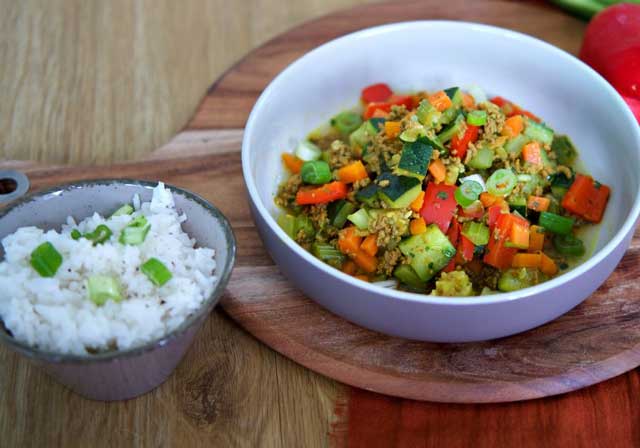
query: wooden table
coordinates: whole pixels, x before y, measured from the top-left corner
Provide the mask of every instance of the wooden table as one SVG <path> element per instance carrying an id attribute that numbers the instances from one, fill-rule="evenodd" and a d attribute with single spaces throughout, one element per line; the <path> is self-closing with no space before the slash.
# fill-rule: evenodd
<path id="1" fill-rule="evenodd" d="M 5 349 L 0 349 L 0 446 L 189 446 L 309 446 L 344 445 L 348 440 L 374 446 L 627 446 L 640 442 L 640 409 L 633 399 L 640 389 L 640 378 L 635 371 L 593 387 L 561 397 L 502 405 L 459 405 L 423 404 L 375 395 L 346 387 L 303 368 L 257 342 L 217 310 L 172 379 L 151 394 L 125 403 L 107 404 L 87 401 L 62 388 Z M 250 46 L 298 21 L 333 7 L 359 3 L 355 1 L 288 1 L 289 10 L 279 2 L 266 0 L 252 4 L 194 1 L 178 8 L 171 2 L 155 6 L 113 2 L 92 5 L 68 2 L 37 8 L 12 2 L 3 5 L 0 32 L 13 44 L 0 47 L 2 64 L 0 71 L 0 124 L 0 135 L 5 157 L 57 161 L 88 162 L 122 160 L 158 146 L 179 129 L 193 111 L 205 87 L 232 61 L 238 59 Z M 357 402 L 360 412 L 348 411 Z"/>

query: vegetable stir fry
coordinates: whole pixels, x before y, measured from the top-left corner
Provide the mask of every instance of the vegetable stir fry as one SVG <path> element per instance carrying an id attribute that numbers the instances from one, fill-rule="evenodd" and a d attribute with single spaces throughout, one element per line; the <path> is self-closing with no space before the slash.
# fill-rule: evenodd
<path id="1" fill-rule="evenodd" d="M 577 152 L 569 137 L 558 135 L 537 116 L 500 96 L 489 99 L 478 86 L 466 92 L 457 87 L 431 93 L 421 92 L 411 95 L 397 95 L 384 83 L 366 87 L 361 93 L 362 107 L 335 115 L 326 130 L 314 132 L 291 153 L 282 153 L 282 160 L 290 175 L 280 186 L 275 201 L 283 210 L 277 222 L 291 238 L 324 262 L 362 280 L 374 282 L 396 279 L 398 289 L 444 296 L 468 296 L 521 289 L 548 280 L 585 254 L 585 245 L 575 233 L 581 226 L 601 222 L 611 189 L 573 168 Z"/>

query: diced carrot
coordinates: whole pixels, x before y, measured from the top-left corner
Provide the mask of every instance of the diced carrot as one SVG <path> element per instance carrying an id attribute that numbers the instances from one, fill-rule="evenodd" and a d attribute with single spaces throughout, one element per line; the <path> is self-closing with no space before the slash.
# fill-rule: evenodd
<path id="1" fill-rule="evenodd" d="M 291 173 L 296 174 L 300 173 L 304 161 L 300 159 L 294 155 L 289 153 L 282 153 L 282 159 L 285 166 Z"/>
<path id="2" fill-rule="evenodd" d="M 524 161 L 537 166 L 542 165 L 541 147 L 539 142 L 534 141 L 526 144 L 522 149 L 522 153 Z"/>
<path id="3" fill-rule="evenodd" d="M 452 106 L 452 101 L 445 92 L 441 90 L 429 96 L 429 101 L 437 110 L 442 112 Z"/>
<path id="4" fill-rule="evenodd" d="M 360 246 L 362 243 L 362 238 L 356 234 L 356 228 L 352 226 L 343 229 L 339 232 L 338 245 L 339 250 L 343 253 L 350 256 L 360 251 Z"/>
<path id="5" fill-rule="evenodd" d="M 410 205 L 411 210 L 416 211 L 414 212 L 419 213 L 422 207 L 424 201 L 425 193 L 424 191 L 421 191 L 419 195 L 416 198 Z"/>
<path id="6" fill-rule="evenodd" d="M 390 138 L 394 138 L 398 136 L 400 134 L 401 130 L 401 122 L 399 121 L 385 121 L 384 125 L 385 131 L 386 136 Z"/>
<path id="7" fill-rule="evenodd" d="M 514 222 L 512 225 L 509 233 L 508 242 L 512 245 L 520 249 L 527 249 L 529 245 L 530 232 L 529 227 L 529 223 L 525 224 L 517 222 Z"/>
<path id="8" fill-rule="evenodd" d="M 443 182 L 446 176 L 446 168 L 444 164 L 440 158 L 431 162 L 428 169 L 434 178 L 436 184 Z"/>
<path id="9" fill-rule="evenodd" d="M 365 167 L 361 161 L 357 160 L 339 169 L 337 174 L 340 181 L 347 183 L 351 183 L 367 178 L 368 174 Z"/>
<path id="10" fill-rule="evenodd" d="M 473 96 L 463 91 L 462 96 L 462 104 L 464 108 L 469 109 L 473 108 L 475 104 L 475 100 L 474 100 Z"/>
<path id="11" fill-rule="evenodd" d="M 524 121 L 521 115 L 515 115 L 508 118 L 505 122 L 502 130 L 502 134 L 508 137 L 513 138 L 519 135 L 523 131 L 524 125 Z"/>
<path id="12" fill-rule="evenodd" d="M 558 272 L 558 268 L 554 260 L 549 257 L 545 254 L 541 252 L 541 261 L 540 270 L 545 274 L 550 275 L 554 275 Z"/>
<path id="13" fill-rule="evenodd" d="M 541 265 L 541 257 L 540 253 L 518 253 L 513 257 L 512 266 L 517 268 L 520 267 L 539 268 Z"/>
<path id="14" fill-rule="evenodd" d="M 505 238 L 496 238 L 493 234 L 489 240 L 485 254 L 483 258 L 484 263 L 502 270 L 511 266 L 514 257 L 517 252 L 516 248 L 505 247 Z"/>
<path id="15" fill-rule="evenodd" d="M 540 251 L 543 249 L 545 237 L 544 228 L 533 224 L 530 228 L 529 239 L 529 243 L 528 252 L 534 252 Z"/>
<path id="16" fill-rule="evenodd" d="M 378 250 L 377 241 L 377 235 L 373 234 L 369 234 L 360 245 L 360 249 L 370 256 L 375 256 Z"/>
<path id="17" fill-rule="evenodd" d="M 600 222 L 606 206 L 610 192 L 609 186 L 594 182 L 590 176 L 578 174 L 573 183 L 563 198 L 561 206 L 570 212 L 583 218 L 591 222 Z"/>
<path id="18" fill-rule="evenodd" d="M 353 275 L 357 272 L 357 267 L 355 263 L 351 260 L 347 260 L 343 263 L 342 268 L 342 272 L 343 272 L 349 275 Z"/>
<path id="19" fill-rule="evenodd" d="M 424 233 L 427 229 L 426 224 L 423 218 L 419 216 L 419 218 L 412 219 L 410 223 L 410 232 L 412 235 L 416 235 Z"/>
<path id="20" fill-rule="evenodd" d="M 299 190 L 296 195 L 296 201 L 298 205 L 303 205 L 327 203 L 336 200 L 345 198 L 347 195 L 347 187 L 345 183 L 339 181 L 335 181 L 316 188 L 304 189 Z"/>
<path id="21" fill-rule="evenodd" d="M 354 275 L 354 277 L 360 280 L 367 282 L 369 282 L 369 277 L 365 275 L 359 274 L 361 275 Z"/>
<path id="22" fill-rule="evenodd" d="M 377 265 L 377 259 L 373 256 L 368 255 L 364 251 L 360 250 L 351 256 L 354 261 L 359 268 L 368 273 L 372 273 L 376 271 Z"/>
<path id="23" fill-rule="evenodd" d="M 500 199 L 503 199 L 498 196 L 493 195 L 487 192 L 482 192 L 479 197 L 480 200 L 485 208 L 487 208 L 493 205 Z"/>
<path id="24" fill-rule="evenodd" d="M 532 195 L 528 197 L 527 208 L 540 212 L 547 211 L 550 205 L 550 199 L 545 197 L 535 196 Z"/>

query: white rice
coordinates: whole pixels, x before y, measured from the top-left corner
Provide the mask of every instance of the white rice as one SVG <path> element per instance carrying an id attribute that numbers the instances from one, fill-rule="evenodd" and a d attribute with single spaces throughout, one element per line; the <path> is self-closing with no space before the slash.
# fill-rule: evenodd
<path id="1" fill-rule="evenodd" d="M 0 263 L 0 317 L 16 339 L 35 347 L 57 353 L 85 354 L 109 350 L 123 350 L 144 344 L 165 335 L 174 329 L 199 308 L 212 292 L 216 282 L 214 250 L 207 248 L 194 248 L 195 242 L 180 227 L 187 217 L 177 213 L 171 192 L 161 182 L 154 190 L 151 202 L 140 203 L 139 196 L 132 199 L 136 211 L 131 215 L 104 218 L 97 213 L 77 224 L 71 216 L 60 232 L 54 230 L 44 231 L 35 227 L 23 227 L 2 240 L 6 259 Z M 86 279 L 93 275 L 107 275 L 119 279 L 123 297 L 121 302 L 108 301 L 100 307 L 88 298 Z M 38 246 L 48 240 L 64 258 L 55 276 L 51 278 L 41 277 L 30 265 L 30 253 Z M 136 215 L 145 215 L 151 227 L 143 243 L 135 246 L 118 243 L 120 232 Z M 155 286 L 138 268 L 151 257 L 159 259 L 172 272 L 173 278 L 161 287 Z M 99 224 L 106 224 L 114 233 L 106 243 L 93 246 L 91 241 L 84 238 L 73 240 L 69 234 L 73 228 L 83 233 L 92 232 Z"/>

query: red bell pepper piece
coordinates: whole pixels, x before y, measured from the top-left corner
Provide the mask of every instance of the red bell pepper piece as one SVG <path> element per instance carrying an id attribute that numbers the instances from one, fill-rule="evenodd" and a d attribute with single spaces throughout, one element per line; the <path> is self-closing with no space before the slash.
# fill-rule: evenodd
<path id="1" fill-rule="evenodd" d="M 336 200 L 345 198 L 348 192 L 347 185 L 344 183 L 339 181 L 335 181 L 330 183 L 322 185 L 318 187 L 309 189 L 302 189 L 297 192 L 296 199 L 297 204 L 303 205 L 327 203 Z"/>
<path id="2" fill-rule="evenodd" d="M 484 263 L 499 269 L 503 269 L 511 267 L 514 257 L 519 249 L 515 248 L 510 248 L 505 246 L 506 238 L 497 238 L 492 234 L 490 237 L 483 259 Z"/>
<path id="3" fill-rule="evenodd" d="M 495 104 L 502 109 L 503 113 L 508 117 L 516 115 L 524 115 L 533 120 L 537 122 L 541 121 L 539 117 L 530 112 L 523 109 L 514 103 L 499 96 L 489 99 L 494 104 Z"/>
<path id="4" fill-rule="evenodd" d="M 458 138 L 458 136 L 454 135 L 451 141 L 452 154 L 462 160 L 464 160 L 468 147 L 469 143 L 473 143 L 477 141 L 479 132 L 479 127 L 473 125 L 467 124 L 466 130 L 462 138 Z"/>
<path id="5" fill-rule="evenodd" d="M 372 118 L 377 111 L 381 111 L 386 113 L 390 112 L 392 104 L 384 102 L 373 102 L 368 104 L 362 117 L 366 120 Z"/>
<path id="6" fill-rule="evenodd" d="M 386 102 L 391 96 L 393 92 L 387 84 L 383 83 L 378 83 L 366 87 L 362 90 L 361 97 L 362 101 L 366 103 L 377 102 Z"/>
<path id="7" fill-rule="evenodd" d="M 495 204 L 497 205 L 493 205 L 488 208 L 488 223 L 490 230 L 494 230 L 493 229 L 499 217 L 505 212 L 502 206 L 503 205 Z"/>
<path id="8" fill-rule="evenodd" d="M 472 241 L 463 235 L 460 235 L 460 240 L 458 245 L 455 259 L 457 264 L 463 264 L 472 260 L 473 258 L 475 247 Z"/>
<path id="9" fill-rule="evenodd" d="M 397 105 L 404 105 L 410 111 L 413 107 L 413 97 L 409 96 L 391 95 L 386 102 L 372 102 L 368 104 L 363 115 L 364 119 L 368 119 L 374 116 L 375 112 L 379 110 L 386 112 L 390 112 L 392 106 Z"/>
<path id="10" fill-rule="evenodd" d="M 452 220 L 452 223 L 447 233 L 447 236 L 449 240 L 453 246 L 457 246 L 460 234 L 460 225 L 457 220 Z"/>
<path id="11" fill-rule="evenodd" d="M 456 187 L 442 184 L 437 184 L 429 182 L 426 189 L 423 205 L 420 213 L 427 224 L 433 223 L 437 224 L 441 231 L 446 234 L 448 230 L 457 205 L 454 195 Z"/>
<path id="12" fill-rule="evenodd" d="M 469 206 L 465 208 L 461 208 L 459 212 L 459 216 L 475 219 L 481 219 L 484 215 L 484 207 L 480 201 L 476 201 Z"/>
<path id="13" fill-rule="evenodd" d="M 579 216 L 588 221 L 597 223 L 601 221 L 609 197 L 610 191 L 608 186 L 595 182 L 591 176 L 578 174 L 575 180 L 563 198 L 561 206 L 570 212 Z"/>
<path id="14" fill-rule="evenodd" d="M 414 108 L 414 101 L 413 96 L 409 95 L 397 95 L 393 94 L 388 100 L 389 103 L 393 105 L 403 105 L 408 109 L 406 110 L 410 110 Z"/>

